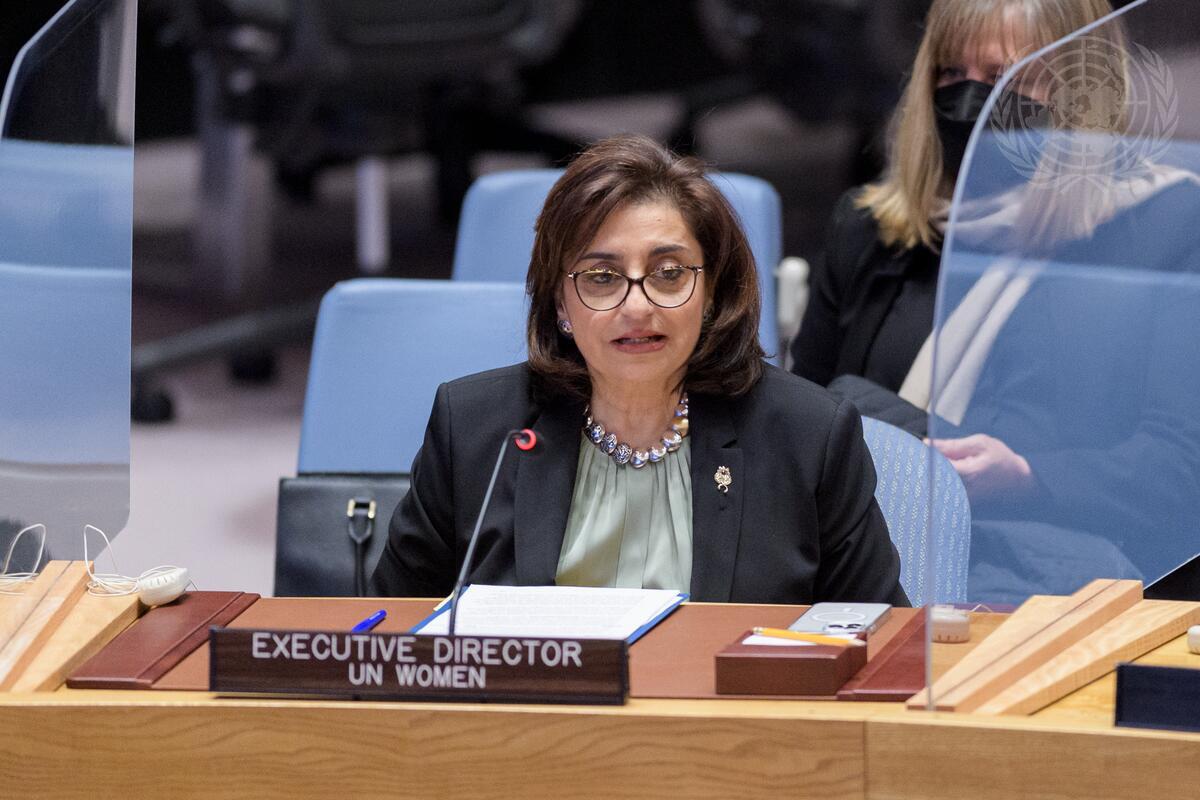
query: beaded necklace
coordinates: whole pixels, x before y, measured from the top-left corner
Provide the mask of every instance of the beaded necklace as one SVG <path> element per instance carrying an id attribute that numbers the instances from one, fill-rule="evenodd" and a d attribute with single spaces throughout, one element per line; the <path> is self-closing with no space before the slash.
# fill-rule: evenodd
<path id="1" fill-rule="evenodd" d="M 605 426 L 585 411 L 586 420 L 584 430 L 586 437 L 605 454 L 610 456 L 619 466 L 629 465 L 635 469 L 641 469 L 649 463 L 657 463 L 663 460 L 667 454 L 677 451 L 688 434 L 688 399 L 685 391 L 674 411 L 674 420 L 669 429 L 665 431 L 660 440 L 646 449 L 635 448 L 626 442 L 619 441 L 616 433 L 607 431 Z"/>

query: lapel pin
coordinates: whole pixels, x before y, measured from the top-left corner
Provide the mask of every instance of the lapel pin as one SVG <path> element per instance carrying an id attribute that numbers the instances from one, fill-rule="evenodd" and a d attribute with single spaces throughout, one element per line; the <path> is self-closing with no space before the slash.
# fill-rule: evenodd
<path id="1" fill-rule="evenodd" d="M 714 474 L 715 483 L 716 481 L 718 492 L 727 493 L 730 485 L 732 484 L 732 478 L 730 470 L 727 466 L 721 465 Z"/>

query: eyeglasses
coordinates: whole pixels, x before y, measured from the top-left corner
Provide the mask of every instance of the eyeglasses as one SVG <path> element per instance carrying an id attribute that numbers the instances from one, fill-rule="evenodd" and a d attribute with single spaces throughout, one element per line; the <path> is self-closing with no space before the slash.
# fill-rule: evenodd
<path id="1" fill-rule="evenodd" d="M 572 279 L 580 301 L 591 310 L 604 311 L 615 309 L 624 303 L 634 285 L 639 285 L 649 302 L 662 308 L 673 308 L 681 306 L 689 301 L 694 292 L 697 281 L 697 274 L 704 270 L 702 266 L 669 265 L 657 269 L 639 278 L 634 279 L 614 270 L 605 268 L 589 269 L 567 273 L 567 277 Z"/>

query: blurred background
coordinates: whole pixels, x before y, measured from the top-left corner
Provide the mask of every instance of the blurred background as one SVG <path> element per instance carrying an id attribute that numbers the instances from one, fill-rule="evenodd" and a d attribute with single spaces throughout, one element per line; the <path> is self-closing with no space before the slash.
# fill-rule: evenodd
<path id="1" fill-rule="evenodd" d="M 197 586 L 271 592 L 277 478 L 294 474 L 315 301 L 335 282 L 357 275 L 449 278 L 458 211 L 469 183 L 481 174 L 515 167 L 560 166 L 586 142 L 620 132 L 644 132 L 727 170 L 759 176 L 773 184 L 784 200 L 784 255 L 815 259 L 823 247 L 822 234 L 839 193 L 878 174 L 887 120 L 901 90 L 929 0 L 440 0 L 426 3 L 389 0 L 141 0 L 139 8 L 134 227 L 132 514 L 117 547 L 126 573 L 164 562 L 192 566 Z M 0 32 L 0 74 L 6 74 L 19 47 L 59 9 L 59 0 L 26 0 L 6 8 Z"/>

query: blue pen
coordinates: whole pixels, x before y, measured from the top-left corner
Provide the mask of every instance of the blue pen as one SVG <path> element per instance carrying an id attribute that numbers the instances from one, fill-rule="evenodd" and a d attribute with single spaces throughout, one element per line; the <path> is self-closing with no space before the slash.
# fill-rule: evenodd
<path id="1" fill-rule="evenodd" d="M 370 631 L 386 618 L 387 614 L 386 610 L 381 609 L 358 623 L 351 630 L 352 633 L 357 633 Z"/>

